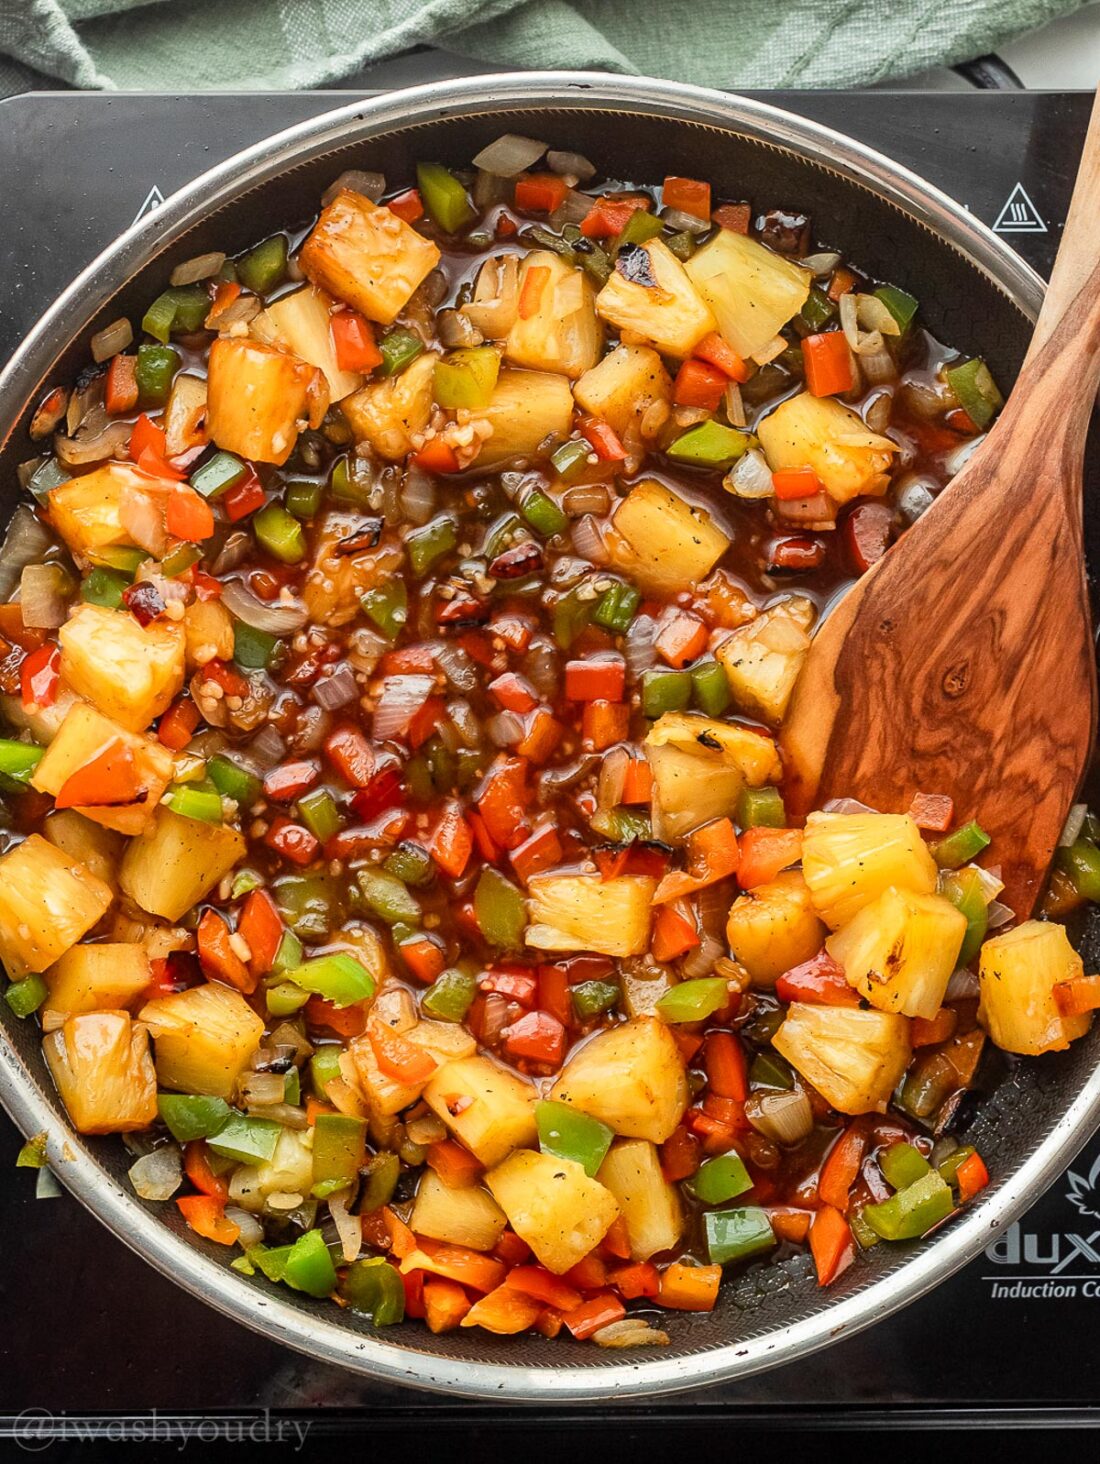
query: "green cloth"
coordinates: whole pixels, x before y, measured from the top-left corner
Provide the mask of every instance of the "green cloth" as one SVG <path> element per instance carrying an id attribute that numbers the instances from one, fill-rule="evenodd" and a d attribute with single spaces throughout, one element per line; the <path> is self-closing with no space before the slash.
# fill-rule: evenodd
<path id="1" fill-rule="evenodd" d="M 527 67 L 596 69 L 653 75 L 724 88 L 833 87 L 864 85 L 975 57 L 1011 38 L 1078 8 L 1087 0 L 670 0 L 647 4 L 642 0 L 0 0 L 0 94 L 61 83 L 83 89 L 166 90 L 299 89 L 336 83 L 370 63 L 422 44 L 434 44 L 501 69 Z"/>

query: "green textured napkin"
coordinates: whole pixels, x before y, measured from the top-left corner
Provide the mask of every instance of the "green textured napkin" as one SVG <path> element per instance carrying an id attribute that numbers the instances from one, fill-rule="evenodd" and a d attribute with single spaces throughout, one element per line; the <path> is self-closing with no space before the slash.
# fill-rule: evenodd
<path id="1" fill-rule="evenodd" d="M 672 0 L 646 5 L 634 0 L 143 0 L 0 0 L 0 95 L 57 82 L 80 88 L 142 90 L 296 89 L 337 82 L 369 63 L 421 44 L 434 44 L 500 68 L 567 67 L 641 73 L 722 87 L 844 87 L 865 84 L 967 59 L 1081 6 L 1087 0 L 784 0 Z"/>

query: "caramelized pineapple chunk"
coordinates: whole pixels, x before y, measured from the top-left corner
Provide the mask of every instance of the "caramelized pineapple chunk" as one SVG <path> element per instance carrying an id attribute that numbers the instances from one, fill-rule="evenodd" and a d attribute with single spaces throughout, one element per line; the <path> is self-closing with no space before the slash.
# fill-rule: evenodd
<path id="1" fill-rule="evenodd" d="M 151 480 L 130 464 L 110 462 L 86 474 L 73 478 L 51 490 L 48 495 L 48 511 L 50 522 L 74 554 L 84 558 L 108 547 L 131 544 L 130 536 L 122 524 L 120 514 L 124 491 L 145 492 Z"/>
<path id="2" fill-rule="evenodd" d="M 656 1146 L 644 1140 L 617 1140 L 610 1148 L 596 1177 L 614 1196 L 625 1224 L 632 1260 L 644 1261 L 661 1252 L 671 1250 L 679 1244 L 684 1230 L 684 1217 L 678 1189 L 664 1178 Z"/>
<path id="3" fill-rule="evenodd" d="M 852 1115 L 869 1112 L 883 1112 L 911 1057 L 908 1019 L 895 1013 L 834 1006 L 792 1003 L 772 1042 L 775 1048 L 837 1111 Z"/>
<path id="4" fill-rule="evenodd" d="M 183 623 L 184 628 L 186 662 L 189 668 L 201 668 L 216 659 L 227 661 L 233 660 L 235 644 L 233 619 L 225 605 L 218 599 L 204 600 L 197 599 L 185 607 Z"/>
<path id="5" fill-rule="evenodd" d="M 361 523 L 361 515 L 350 511 L 334 511 L 327 513 L 312 535 L 314 550 L 303 588 L 303 597 L 312 623 L 334 627 L 344 626 L 361 614 L 362 597 L 370 590 L 383 584 L 400 571 L 403 555 L 401 546 L 385 539 L 374 548 L 365 548 L 353 554 L 339 552 L 340 541 L 352 534 Z"/>
<path id="6" fill-rule="evenodd" d="M 817 397 L 806 391 L 781 403 L 758 424 L 757 433 L 772 472 L 810 467 L 834 502 L 842 504 L 858 496 L 885 493 L 897 446 L 889 439 L 871 431 L 856 412 L 831 397 Z"/>
<path id="7" fill-rule="evenodd" d="M 558 874 L 550 872 L 531 876 L 528 882 L 530 923 L 525 934 L 526 944 L 537 949 L 555 951 L 594 951 L 621 957 L 641 954 L 648 948 L 652 897 L 657 882 L 649 877 L 625 875 L 606 880 L 595 874 Z"/>
<path id="8" fill-rule="evenodd" d="M 410 1084 L 398 1082 L 381 1070 L 370 1036 L 369 1024 L 367 1032 L 353 1040 L 348 1050 L 353 1060 L 356 1085 L 365 1098 L 371 1114 L 386 1117 L 395 1115 L 416 1102 L 421 1095 L 428 1080 Z M 427 1020 L 421 1020 L 400 1034 L 404 1040 L 428 1053 L 440 1065 L 459 1059 L 472 1057 L 476 1050 L 476 1042 L 464 1026 L 455 1023 Z"/>
<path id="9" fill-rule="evenodd" d="M 809 891 L 799 870 L 789 870 L 737 897 L 730 911 L 726 932 L 732 958 L 745 968 L 756 986 L 771 987 L 781 975 L 815 956 L 821 947 L 827 932 L 813 909 Z"/>
<path id="10" fill-rule="evenodd" d="M 535 289 L 539 290 L 535 307 L 515 320 L 507 337 L 504 355 L 518 366 L 577 377 L 596 365 L 603 342 L 603 332 L 595 311 L 595 291 L 590 281 L 581 269 L 571 266 L 558 254 L 545 250 L 536 250 L 528 254 L 521 263 L 519 284 L 520 298 L 526 300 Z"/>
<path id="11" fill-rule="evenodd" d="M 423 434 L 427 428 L 432 414 L 434 374 L 437 356 L 425 352 L 396 377 L 370 382 L 342 402 L 342 409 L 357 442 L 365 442 L 381 456 L 391 461 L 402 460 L 413 450 L 413 437 Z"/>
<path id="12" fill-rule="evenodd" d="M 1081 977 L 1085 973 L 1081 957 L 1071 944 L 1063 925 L 1031 919 L 1014 928 L 996 934 L 982 945 L 979 966 L 980 996 L 979 1019 L 995 1043 L 1004 1050 L 1030 1056 L 1064 1049 L 1088 1031 L 1092 1014 L 1064 1015 L 1055 999 L 1055 986 Z"/>
<path id="13" fill-rule="evenodd" d="M 487 422 L 492 429 L 492 435 L 484 443 L 476 461 L 479 467 L 489 467 L 516 457 L 527 458 L 536 456 L 547 438 L 568 435 L 572 427 L 573 399 L 568 378 L 561 374 L 538 371 L 505 369 L 500 371 L 489 405 L 475 413 L 476 417 Z"/>
<path id="14" fill-rule="evenodd" d="M 182 624 L 162 618 L 143 628 L 129 611 L 90 604 L 79 605 L 59 632 L 61 675 L 71 688 L 96 706 L 104 715 L 130 732 L 142 732 L 169 707 L 182 687 L 185 673 L 185 637 Z"/>
<path id="15" fill-rule="evenodd" d="M 579 406 L 592 416 L 607 422 L 621 438 L 639 421 L 654 402 L 671 402 L 672 383 L 658 353 L 649 347 L 633 345 L 619 345 L 579 378 L 574 388 L 574 396 Z"/>
<path id="16" fill-rule="evenodd" d="M 411 1227 L 416 1234 L 481 1251 L 491 1250 L 497 1243 L 507 1225 L 507 1218 L 492 1196 L 479 1186 L 452 1188 L 445 1184 L 433 1170 L 425 1168 L 422 1172 L 411 1219 Z"/>
<path id="17" fill-rule="evenodd" d="M 653 828 L 658 839 L 675 839 L 715 818 L 732 815 L 744 786 L 759 787 L 778 778 L 782 770 L 771 738 L 746 727 L 713 719 L 694 713 L 665 713 L 653 723 L 644 743 L 653 777 Z"/>
<path id="18" fill-rule="evenodd" d="M 211 440 L 225 450 L 251 460 L 281 466 L 291 454 L 302 426 L 319 427 L 328 406 L 328 386 L 322 373 L 316 367 L 282 350 L 244 338 L 221 336 L 211 344 L 208 360 L 208 404 L 207 427 Z"/>
<path id="19" fill-rule="evenodd" d="M 238 1080 L 263 1036 L 264 1023 L 239 992 L 218 983 L 210 982 L 149 1001 L 139 1012 L 140 1020 L 147 1025 L 155 1043 L 156 1074 L 161 1086 L 176 1091 L 233 1099 Z"/>
<path id="20" fill-rule="evenodd" d="M 46 973 L 49 996 L 42 1010 L 42 1020 L 48 1027 L 73 1014 L 90 1011 L 118 1010 L 126 1007 L 147 988 L 151 979 L 149 959 L 143 945 L 127 943 L 97 943 L 73 945 Z"/>
<path id="21" fill-rule="evenodd" d="M 180 816 L 162 804 L 145 830 L 129 844 L 120 867 L 119 882 L 122 889 L 143 910 L 173 922 L 180 919 L 218 883 L 242 857 L 246 848 L 245 838 L 238 830 Z"/>
<path id="22" fill-rule="evenodd" d="M 684 266 L 685 272 L 716 317 L 720 333 L 741 357 L 748 359 L 769 346 L 782 329 L 801 310 L 810 292 L 810 273 L 764 247 L 751 237 L 720 228 L 711 240 L 698 250 Z"/>
<path id="23" fill-rule="evenodd" d="M 791 596 L 769 608 L 751 622 L 738 628 L 717 648 L 716 656 L 725 669 L 733 697 L 739 709 L 774 726 L 781 723 L 810 645 L 810 630 L 816 614 L 812 602 L 802 596 Z"/>
<path id="24" fill-rule="evenodd" d="M 657 1017 L 640 1017 L 596 1034 L 569 1059 L 549 1096 L 552 1100 L 569 1104 L 603 1122 L 623 1137 L 644 1139 L 657 1145 L 666 1141 L 678 1125 L 688 1104 L 688 1088 L 683 1058 L 667 1026 Z"/>
<path id="25" fill-rule="evenodd" d="M 101 919 L 114 899 L 110 888 L 80 863 L 35 833 L 0 857 L 0 961 L 12 981 L 32 972 L 41 972 L 54 963 Z"/>
<path id="26" fill-rule="evenodd" d="M 916 824 L 909 815 L 811 812 L 806 822 L 801 866 L 815 909 L 828 926 L 836 931 L 891 886 L 923 895 L 931 894 L 936 888 L 937 868 Z"/>
<path id="27" fill-rule="evenodd" d="M 849 982 L 868 1002 L 882 1010 L 929 1019 L 940 1009 L 967 929 L 966 917 L 949 902 L 936 894 L 922 895 L 890 887 L 860 911 L 825 942 L 830 955 L 842 966 Z"/>
<path id="28" fill-rule="evenodd" d="M 43 1055 L 75 1128 L 83 1134 L 107 1134 L 145 1129 L 157 1119 L 157 1078 L 148 1050 L 148 1034 L 143 1027 L 133 1024 L 129 1014 L 120 1010 L 77 1013 L 43 1040 Z"/>
<path id="29" fill-rule="evenodd" d="M 165 450 L 169 458 L 206 444 L 209 440 L 205 428 L 207 401 L 207 384 L 205 379 L 182 371 L 173 380 L 162 421 L 165 434 Z"/>
<path id="30" fill-rule="evenodd" d="M 92 821 L 74 809 L 50 812 L 45 821 L 42 832 L 47 840 L 86 868 L 116 894 L 118 869 L 125 845 L 121 835 Z"/>
<path id="31" fill-rule="evenodd" d="M 681 263 L 658 238 L 641 245 L 633 245 L 619 252 L 615 270 L 597 297 L 597 310 L 602 317 L 616 328 L 647 340 L 663 355 L 686 359 L 701 340 L 716 329 L 717 323 L 711 310 L 700 296 Z"/>
<path id="32" fill-rule="evenodd" d="M 343 370 L 338 364 L 331 331 L 331 319 L 335 304 L 331 297 L 314 285 L 308 284 L 302 288 L 279 297 L 252 321 L 250 329 L 254 338 L 269 345 L 277 346 L 319 369 L 325 376 L 331 401 L 338 402 L 363 385 L 362 374 Z"/>
<path id="33" fill-rule="evenodd" d="M 555 1274 L 563 1274 L 597 1246 L 620 1212 L 612 1193 L 596 1180 L 589 1177 L 579 1163 L 528 1150 L 517 1151 L 487 1174 L 486 1183 L 515 1233 L 531 1247 L 540 1263 Z"/>
<path id="34" fill-rule="evenodd" d="M 646 588 L 662 594 L 675 594 L 700 583 L 729 547 L 730 539 L 714 522 L 708 511 L 692 504 L 655 479 L 636 484 L 618 505 L 606 543 L 613 565 Z"/>
<path id="35" fill-rule="evenodd" d="M 539 1093 L 531 1082 L 500 1067 L 487 1056 L 477 1055 L 446 1062 L 433 1073 L 423 1092 L 424 1100 L 460 1142 L 484 1165 L 489 1167 L 498 1163 L 514 1149 L 533 1144 L 538 1140 L 534 1106 Z"/>
<path id="36" fill-rule="evenodd" d="M 155 739 L 137 735 L 116 724 L 86 703 L 78 702 L 72 706 L 62 726 L 35 769 L 31 782 L 38 790 L 56 798 L 70 777 L 106 752 L 125 749 L 132 759 L 139 796 L 134 802 L 121 806 L 80 806 L 79 811 L 92 821 L 126 835 L 138 835 L 150 820 L 174 773 L 174 760 L 171 753 Z"/>
<path id="37" fill-rule="evenodd" d="M 370 320 L 385 324 L 392 322 L 440 259 L 440 250 L 386 207 L 377 207 L 363 195 L 344 189 L 324 209 L 301 249 L 298 261 L 306 277 L 354 307 Z"/>

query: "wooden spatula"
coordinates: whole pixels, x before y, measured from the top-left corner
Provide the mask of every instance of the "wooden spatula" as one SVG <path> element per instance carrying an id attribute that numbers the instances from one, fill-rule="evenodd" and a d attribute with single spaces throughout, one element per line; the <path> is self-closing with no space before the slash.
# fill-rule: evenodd
<path id="1" fill-rule="evenodd" d="M 1064 235 L 1029 353 L 1006 406 L 987 438 L 931 508 L 847 594 L 820 626 L 800 677 L 782 735 L 793 808 L 802 813 L 835 797 L 853 797 L 881 811 L 905 812 L 915 791 L 950 794 L 960 821 L 975 817 L 992 837 L 990 859 L 1000 864 L 1007 891 L 1001 897 L 1023 920 L 1033 907 L 1090 756 L 1096 717 L 1096 670 L 1082 544 L 1082 470 L 1086 434 L 1100 379 L 1100 95 L 1089 128 Z"/>

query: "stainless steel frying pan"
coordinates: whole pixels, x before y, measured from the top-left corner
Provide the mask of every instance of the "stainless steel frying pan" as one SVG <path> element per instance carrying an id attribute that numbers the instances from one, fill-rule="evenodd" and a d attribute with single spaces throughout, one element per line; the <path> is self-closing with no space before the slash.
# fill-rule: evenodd
<path id="1" fill-rule="evenodd" d="M 52 306 L 0 375 L 0 523 L 17 501 L 15 465 L 34 453 L 25 428 L 44 386 L 67 379 L 86 362 L 89 334 L 120 315 L 140 318 L 145 303 L 165 286 L 172 264 L 213 248 L 235 250 L 290 222 L 307 222 L 327 184 L 348 166 L 379 170 L 399 181 L 421 157 L 461 164 L 503 131 L 521 132 L 590 156 L 608 174 L 642 181 L 673 173 L 707 176 L 723 195 L 800 208 L 814 215 L 818 236 L 878 277 L 890 279 L 917 296 L 932 331 L 987 357 L 1002 384 L 1011 382 L 1023 357 L 1043 288 L 1035 273 L 950 198 L 887 159 L 823 127 L 761 104 L 687 86 L 582 73 L 526 73 L 429 85 L 341 109 L 289 129 L 205 174 L 102 254 Z M 112 1231 L 153 1265 L 231 1318 L 313 1356 L 384 1381 L 484 1398 L 563 1400 L 651 1395 L 737 1377 L 797 1359 L 906 1305 L 955 1272 L 1033 1201 L 1087 1139 L 1100 1116 L 1099 1030 L 1063 1055 L 1011 1068 L 969 1112 L 968 1135 L 987 1159 L 994 1180 L 981 1202 L 924 1244 L 877 1247 L 825 1292 L 816 1288 L 808 1255 L 751 1271 L 723 1287 L 720 1305 L 711 1315 L 663 1314 L 672 1345 L 658 1352 L 620 1354 L 533 1337 L 498 1339 L 474 1330 L 433 1337 L 416 1322 L 380 1332 L 336 1309 L 230 1271 L 225 1250 L 194 1238 L 171 1206 L 146 1205 L 133 1196 L 125 1177 L 128 1159 L 118 1140 L 80 1138 L 69 1125 L 42 1063 L 35 1024 L 16 1020 L 0 1002 L 0 1099 L 26 1134 L 49 1130 L 51 1161 L 62 1182 Z"/>

